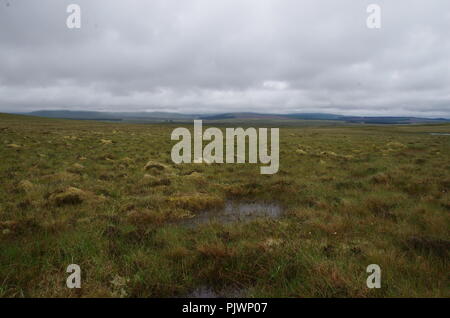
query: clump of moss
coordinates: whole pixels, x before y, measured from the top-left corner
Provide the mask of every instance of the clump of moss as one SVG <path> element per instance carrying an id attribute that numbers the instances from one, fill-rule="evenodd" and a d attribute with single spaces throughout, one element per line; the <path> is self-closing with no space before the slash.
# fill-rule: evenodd
<path id="1" fill-rule="evenodd" d="M 162 223 L 164 220 L 164 216 L 160 214 L 159 215 L 153 211 L 147 210 L 132 210 L 127 213 L 126 217 L 128 222 L 130 223 L 138 226 L 147 224 L 152 223 Z"/>
<path id="2" fill-rule="evenodd" d="M 87 201 L 92 202 L 99 202 L 104 200 L 104 197 L 100 196 L 97 196 L 90 192 L 82 190 L 78 188 L 74 187 L 69 187 L 65 189 L 57 191 L 48 195 L 48 201 L 52 204 L 56 206 L 73 205 L 77 205 Z"/>
<path id="3" fill-rule="evenodd" d="M 192 173 L 183 177 L 187 180 L 188 180 L 192 181 L 198 184 L 207 184 L 207 179 L 201 173 L 197 172 L 194 172 Z"/>
<path id="4" fill-rule="evenodd" d="M 389 184 L 392 180 L 392 179 L 390 175 L 385 173 L 382 173 L 375 175 L 371 178 L 371 182 L 377 184 Z"/>
<path id="5" fill-rule="evenodd" d="M 21 190 L 25 192 L 29 192 L 34 189 L 35 185 L 28 180 L 23 180 L 19 182 L 18 187 Z"/>
<path id="6" fill-rule="evenodd" d="M 387 146 L 392 149 L 398 148 L 402 149 L 400 148 L 404 148 L 407 147 L 403 144 L 402 143 L 393 141 L 394 142 L 391 142 L 387 143 Z"/>
<path id="7" fill-rule="evenodd" d="M 146 165 L 144 166 L 144 170 L 152 174 L 158 174 L 165 173 L 169 172 L 170 168 L 166 165 L 155 161 L 148 161 Z"/>
<path id="8" fill-rule="evenodd" d="M 329 151 L 324 151 L 320 152 L 321 157 L 322 156 L 331 157 L 338 157 L 338 156 L 335 152 Z"/>
<path id="9" fill-rule="evenodd" d="M 112 144 L 113 143 L 112 140 L 105 139 L 101 139 L 100 142 L 103 144 L 107 145 L 108 144 Z"/>
<path id="10" fill-rule="evenodd" d="M 74 164 L 66 170 L 70 173 L 79 174 L 86 168 L 84 166 L 78 163 L 76 163 Z"/>
<path id="11" fill-rule="evenodd" d="M 146 184 L 153 187 L 160 186 L 168 186 L 172 183 L 171 182 L 170 178 L 164 177 L 157 177 L 149 174 L 145 174 L 144 176 L 144 180 Z"/>

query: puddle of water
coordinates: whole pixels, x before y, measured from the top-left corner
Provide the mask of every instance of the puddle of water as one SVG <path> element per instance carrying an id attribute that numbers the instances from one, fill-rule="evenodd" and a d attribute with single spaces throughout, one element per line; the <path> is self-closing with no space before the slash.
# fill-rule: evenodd
<path id="1" fill-rule="evenodd" d="M 430 133 L 430 135 L 439 136 L 450 136 L 450 133 Z"/>
<path id="2" fill-rule="evenodd" d="M 243 298 L 245 295 L 245 290 L 239 289 L 230 289 L 219 292 L 215 291 L 213 288 L 205 286 L 201 286 L 186 296 L 188 298 Z"/>
<path id="3" fill-rule="evenodd" d="M 276 218 L 280 217 L 283 211 L 280 205 L 273 203 L 249 202 L 236 202 L 228 201 L 223 209 L 218 209 L 199 212 L 192 218 L 183 220 L 183 223 L 189 225 L 197 225 L 215 221 L 221 223 L 228 223 L 250 221 L 259 218 Z"/>

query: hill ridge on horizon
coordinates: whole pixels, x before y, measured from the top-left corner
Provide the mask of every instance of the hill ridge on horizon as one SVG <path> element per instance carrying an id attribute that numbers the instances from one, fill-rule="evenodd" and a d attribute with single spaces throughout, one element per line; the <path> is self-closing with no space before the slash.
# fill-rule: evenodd
<path id="1" fill-rule="evenodd" d="M 343 115 L 328 113 L 290 113 L 286 114 L 270 113 L 246 112 L 205 113 L 192 114 L 186 113 L 157 111 L 147 112 L 143 111 L 139 112 L 115 112 L 99 111 L 77 110 L 39 110 L 30 112 L 17 112 L 13 114 L 52 118 L 68 119 L 89 120 L 122 121 L 136 121 L 143 120 L 166 121 L 192 120 L 197 119 L 214 121 L 229 120 L 252 120 L 256 119 L 277 120 L 320 120 L 341 121 L 353 123 L 397 124 L 419 123 L 426 122 L 450 122 L 449 118 L 438 118 L 407 116 L 365 116 Z"/>

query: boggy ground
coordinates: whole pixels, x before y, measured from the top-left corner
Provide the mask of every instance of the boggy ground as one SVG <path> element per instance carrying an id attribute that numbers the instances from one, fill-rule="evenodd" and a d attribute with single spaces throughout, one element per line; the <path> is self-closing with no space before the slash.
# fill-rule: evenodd
<path id="1" fill-rule="evenodd" d="M 174 165 L 170 159 L 172 125 L 139 125 L 43 119 L 0 114 L 0 297 L 176 297 L 196 294 L 198 290 L 215 290 L 219 294 L 255 297 L 336 297 L 449 296 L 450 136 L 430 134 L 450 132 L 450 125 L 315 127 L 285 127 L 280 130 L 280 171 L 275 175 L 260 175 L 259 164 L 192 164 Z M 195 226 L 185 221 L 204 212 L 224 208 L 230 203 L 248 202 L 283 207 L 280 215 L 228 222 L 201 222 Z M 82 272 L 82 289 L 70 291 L 66 286 L 66 267 L 73 263 L 80 265 Z M 366 285 L 368 264 L 380 264 L 382 271 L 382 289 L 368 289 Z"/>

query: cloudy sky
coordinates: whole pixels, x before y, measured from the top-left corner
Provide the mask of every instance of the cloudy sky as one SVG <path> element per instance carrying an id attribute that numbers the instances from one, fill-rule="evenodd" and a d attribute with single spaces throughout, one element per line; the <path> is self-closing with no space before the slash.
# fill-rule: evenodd
<path id="1" fill-rule="evenodd" d="M 390 115 L 441 116 L 450 118 L 450 1 L 443 0 L 174 0 L 0 0 L 0 112 L 22 112 L 44 109 L 99 110 L 110 111 L 167 111 L 191 113 L 245 111 L 286 113 L 293 112 L 325 112 L 360 115 Z M 381 29 L 370 29 L 366 27 L 367 7 L 371 2 L 381 5 Z M 81 29 L 67 29 L 67 6 L 73 2 L 81 6 Z"/>

